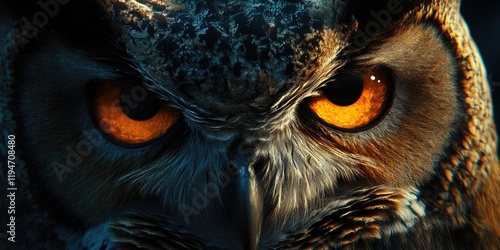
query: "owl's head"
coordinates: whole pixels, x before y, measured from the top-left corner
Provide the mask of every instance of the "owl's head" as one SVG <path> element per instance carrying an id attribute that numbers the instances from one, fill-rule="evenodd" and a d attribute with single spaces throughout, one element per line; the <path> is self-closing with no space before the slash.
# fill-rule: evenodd
<path id="1" fill-rule="evenodd" d="M 62 211 L 53 217 L 67 246 L 121 246 L 225 248 L 334 247 L 368 244 L 374 240 L 411 231 L 418 226 L 425 228 L 458 227 L 465 224 L 472 207 L 463 201 L 474 198 L 496 159 L 496 136 L 492 119 L 489 91 L 482 63 L 459 12 L 459 1 L 404 0 L 244 1 L 107 1 L 49 1 L 52 5 L 42 10 L 58 10 L 33 40 L 13 57 L 15 86 L 14 111 L 35 196 L 43 209 Z"/>

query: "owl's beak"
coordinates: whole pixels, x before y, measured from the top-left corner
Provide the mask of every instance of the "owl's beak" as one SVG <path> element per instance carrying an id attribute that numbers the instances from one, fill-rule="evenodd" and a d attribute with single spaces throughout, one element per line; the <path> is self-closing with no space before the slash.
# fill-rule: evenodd
<path id="1" fill-rule="evenodd" d="M 235 224 L 242 249 L 249 249 L 253 250 L 258 248 L 259 241 L 260 237 L 263 214 L 263 196 L 254 170 L 244 158 L 237 157 L 241 159 L 231 163 L 237 172 L 235 177 L 233 177 L 228 190 L 229 194 L 229 208 L 231 219 Z"/>

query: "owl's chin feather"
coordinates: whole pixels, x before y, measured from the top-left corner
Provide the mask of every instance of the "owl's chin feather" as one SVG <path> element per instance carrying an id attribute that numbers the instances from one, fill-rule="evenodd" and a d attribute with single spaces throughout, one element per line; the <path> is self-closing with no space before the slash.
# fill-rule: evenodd
<path id="1" fill-rule="evenodd" d="M 144 201 L 128 206 L 112 218 L 92 227 L 85 231 L 79 239 L 74 238 L 66 244 L 77 248 L 100 249 L 137 248 L 146 246 L 150 249 L 165 248 L 205 249 L 209 247 L 222 248 L 234 248 L 238 244 L 241 248 L 256 249 L 265 249 L 272 248 L 276 249 L 354 246 L 357 241 L 368 241 L 374 239 L 378 239 L 384 235 L 407 232 L 415 225 L 421 223 L 425 216 L 425 207 L 419 200 L 419 192 L 415 189 L 410 187 L 409 191 L 381 186 L 375 187 L 356 188 L 345 194 L 327 202 L 325 206 L 313 212 L 305 222 L 291 227 L 276 228 L 272 231 L 263 228 L 262 237 L 257 236 L 260 244 L 252 248 L 246 243 L 241 245 L 231 237 L 240 235 L 234 232 L 244 230 L 237 227 L 246 226 L 238 223 L 234 229 L 222 228 L 212 228 L 199 224 L 207 223 L 207 220 L 196 219 L 192 224 L 187 226 L 174 215 L 168 214 L 161 204 L 155 201 Z M 215 216 L 207 214 L 204 216 Z"/>
<path id="2" fill-rule="evenodd" d="M 203 240 L 195 236 L 196 232 L 190 230 L 178 225 L 169 220 L 165 213 L 158 204 L 154 204 L 154 202 L 141 202 L 140 207 L 139 205 L 131 207 L 101 224 L 96 225 L 84 232 L 82 237 L 78 241 L 67 242 L 67 246 L 73 247 L 76 249 L 117 249 L 128 248 L 166 249 L 206 249 L 209 241 Z"/>

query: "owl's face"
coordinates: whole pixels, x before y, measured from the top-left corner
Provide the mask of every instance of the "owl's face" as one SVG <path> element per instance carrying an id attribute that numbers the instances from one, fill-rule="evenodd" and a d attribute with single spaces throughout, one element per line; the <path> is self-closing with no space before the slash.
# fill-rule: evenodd
<path id="1" fill-rule="evenodd" d="M 432 215 L 428 208 L 437 210 L 439 206 L 427 200 L 427 193 L 443 192 L 436 176 L 451 162 L 461 160 L 463 139 L 476 146 L 479 139 L 463 128 L 477 129 L 478 118 L 471 118 L 470 107 L 483 106 L 484 128 L 492 127 L 487 101 L 469 100 L 472 94 L 489 99 L 481 66 L 458 11 L 458 1 L 272 1 L 142 1 L 80 2 L 61 7 L 61 13 L 15 63 L 23 67 L 15 73 L 19 76 L 17 119 L 40 197 L 48 197 L 62 213 L 60 221 L 77 218 L 76 224 L 61 223 L 67 231 L 85 228 L 80 235 L 84 242 L 97 233 L 115 244 L 126 246 L 143 244 L 150 237 L 167 246 L 212 246 L 220 248 L 263 248 L 328 244 L 334 247 L 405 232 Z M 490 157 L 496 149 L 492 145 L 478 157 Z M 468 67 L 461 54 L 470 56 Z M 306 235 L 325 236 L 318 240 Z M 488 145 L 494 140 L 490 130 Z M 427 224 L 439 225 L 439 220 Z"/>

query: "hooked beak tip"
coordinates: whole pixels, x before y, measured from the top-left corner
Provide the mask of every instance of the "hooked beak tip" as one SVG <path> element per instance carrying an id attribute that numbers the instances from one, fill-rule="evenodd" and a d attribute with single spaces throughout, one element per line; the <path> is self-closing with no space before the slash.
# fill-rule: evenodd
<path id="1" fill-rule="evenodd" d="M 232 187 L 230 187 L 231 199 L 230 203 L 232 207 L 230 209 L 232 218 L 238 231 L 238 236 L 243 249 L 257 249 L 259 244 L 263 214 L 263 199 L 259 184 L 253 168 L 246 166 L 242 167 L 237 167 L 238 172 L 237 176 L 233 179 Z"/>

